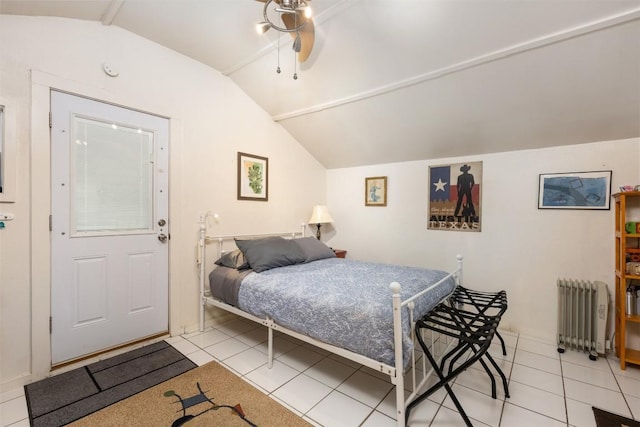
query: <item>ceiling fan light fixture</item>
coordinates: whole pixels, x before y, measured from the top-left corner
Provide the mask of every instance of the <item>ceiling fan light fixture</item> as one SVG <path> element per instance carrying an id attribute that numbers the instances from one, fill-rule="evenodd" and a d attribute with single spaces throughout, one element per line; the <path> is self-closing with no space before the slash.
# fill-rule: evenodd
<path id="1" fill-rule="evenodd" d="M 294 14 L 297 13 L 295 9 L 276 8 L 275 8 L 274 10 L 277 12 L 282 13 Z"/>
<path id="2" fill-rule="evenodd" d="M 259 34 L 263 34 L 271 28 L 283 33 L 289 33 L 294 40 L 292 46 L 294 53 L 294 67 L 296 58 L 301 62 L 306 61 L 313 46 L 314 42 L 314 24 L 311 18 L 312 10 L 308 4 L 308 0 L 257 0 L 264 3 L 263 10 L 263 21 L 256 25 L 256 29 Z M 278 40 L 278 65 L 277 72 L 280 72 L 279 61 L 279 51 L 280 43 Z M 294 79 L 297 79 L 297 73 L 294 73 Z M 270 9 L 271 4 L 276 6 Z"/>
<path id="3" fill-rule="evenodd" d="M 257 25 L 269 25 L 269 27 L 281 32 L 286 32 L 291 34 L 295 32 L 297 33 L 307 25 L 309 21 L 308 19 L 297 20 L 299 15 L 306 16 L 306 14 L 310 13 L 310 8 L 304 0 L 291 0 L 287 1 L 283 0 L 264 0 L 263 15 L 264 21 Z M 274 9 L 275 12 L 279 13 L 281 18 L 284 22 L 285 26 L 278 25 L 268 14 L 268 7 L 274 2 L 279 6 Z M 289 18 L 294 15 L 293 20 L 285 21 L 285 18 Z M 287 24 L 287 22 L 293 22 L 293 24 Z"/>
<path id="4" fill-rule="evenodd" d="M 268 22 L 264 21 L 257 24 L 256 25 L 256 30 L 258 33 L 259 34 L 263 34 L 271 28 L 271 24 Z"/>

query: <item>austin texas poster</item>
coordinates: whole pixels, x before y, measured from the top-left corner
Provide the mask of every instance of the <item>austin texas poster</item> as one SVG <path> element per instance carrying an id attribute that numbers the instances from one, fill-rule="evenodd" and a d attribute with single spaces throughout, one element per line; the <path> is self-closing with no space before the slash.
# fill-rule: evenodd
<path id="1" fill-rule="evenodd" d="M 439 230 L 466 231 L 477 232 L 481 231 L 481 197 L 482 175 L 482 162 L 469 162 L 440 166 L 430 166 L 429 171 L 429 181 L 430 185 L 429 194 L 428 221 L 428 229 Z"/>

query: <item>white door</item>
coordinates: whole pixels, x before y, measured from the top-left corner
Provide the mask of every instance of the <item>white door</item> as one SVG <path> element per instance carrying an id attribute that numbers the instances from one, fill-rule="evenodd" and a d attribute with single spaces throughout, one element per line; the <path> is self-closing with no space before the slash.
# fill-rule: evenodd
<path id="1" fill-rule="evenodd" d="M 163 118 L 59 92 L 51 91 L 52 127 L 51 131 L 52 241 L 52 364 L 57 364 L 168 331 L 168 120 Z"/>

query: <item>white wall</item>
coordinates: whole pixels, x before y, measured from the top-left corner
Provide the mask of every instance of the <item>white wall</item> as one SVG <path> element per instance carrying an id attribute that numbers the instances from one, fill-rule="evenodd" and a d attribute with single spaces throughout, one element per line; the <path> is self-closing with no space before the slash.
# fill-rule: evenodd
<path id="1" fill-rule="evenodd" d="M 431 160 L 332 170 L 328 171 L 327 203 L 334 220 L 333 229 L 327 228 L 324 235 L 331 246 L 348 250 L 348 257 L 360 259 L 446 269 L 454 269 L 456 253 L 464 256 L 464 283 L 471 288 L 488 290 L 507 289 L 509 308 L 503 320 L 503 327 L 554 340 L 556 329 L 556 281 L 559 277 L 605 281 L 614 292 L 614 211 L 538 210 L 537 203 L 539 174 L 578 171 L 613 170 L 613 192 L 622 184 L 640 184 L 640 139 L 629 139 L 580 145 L 470 157 Z M 483 161 L 482 192 L 482 231 L 477 233 L 433 230 L 427 230 L 428 184 L 428 166 L 470 161 Z M 364 178 L 372 176 L 388 176 L 388 207 L 364 207 Z"/>
<path id="2" fill-rule="evenodd" d="M 48 223 L 50 204 L 48 111 L 50 87 L 170 117 L 170 325 L 172 334 L 197 327 L 198 282 L 195 254 L 199 215 L 210 210 L 219 214 L 220 220 L 211 230 L 224 234 L 294 231 L 309 218 L 313 205 L 326 201 L 326 170 L 229 79 L 201 64 L 118 28 L 91 22 L 54 18 L 41 18 L 0 15 L 0 101 L 16 118 L 16 158 L 7 160 L 16 164 L 16 203 L 0 203 L 0 211 L 13 212 L 17 218 L 0 231 L 0 391 L 48 374 L 50 361 L 48 322 L 50 310 L 50 245 Z M 238 151 L 269 157 L 269 202 L 236 201 L 236 156 Z M 105 61 L 120 71 L 118 78 L 108 77 L 101 69 Z"/>

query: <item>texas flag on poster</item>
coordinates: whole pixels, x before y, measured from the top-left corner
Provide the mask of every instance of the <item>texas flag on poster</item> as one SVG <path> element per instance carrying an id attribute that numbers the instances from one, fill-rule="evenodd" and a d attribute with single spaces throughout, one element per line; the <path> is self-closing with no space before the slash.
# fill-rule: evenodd
<path id="1" fill-rule="evenodd" d="M 429 185 L 428 229 L 467 231 L 474 231 L 479 232 L 481 228 L 481 198 L 482 176 L 482 162 L 469 162 L 463 163 L 429 167 Z"/>

